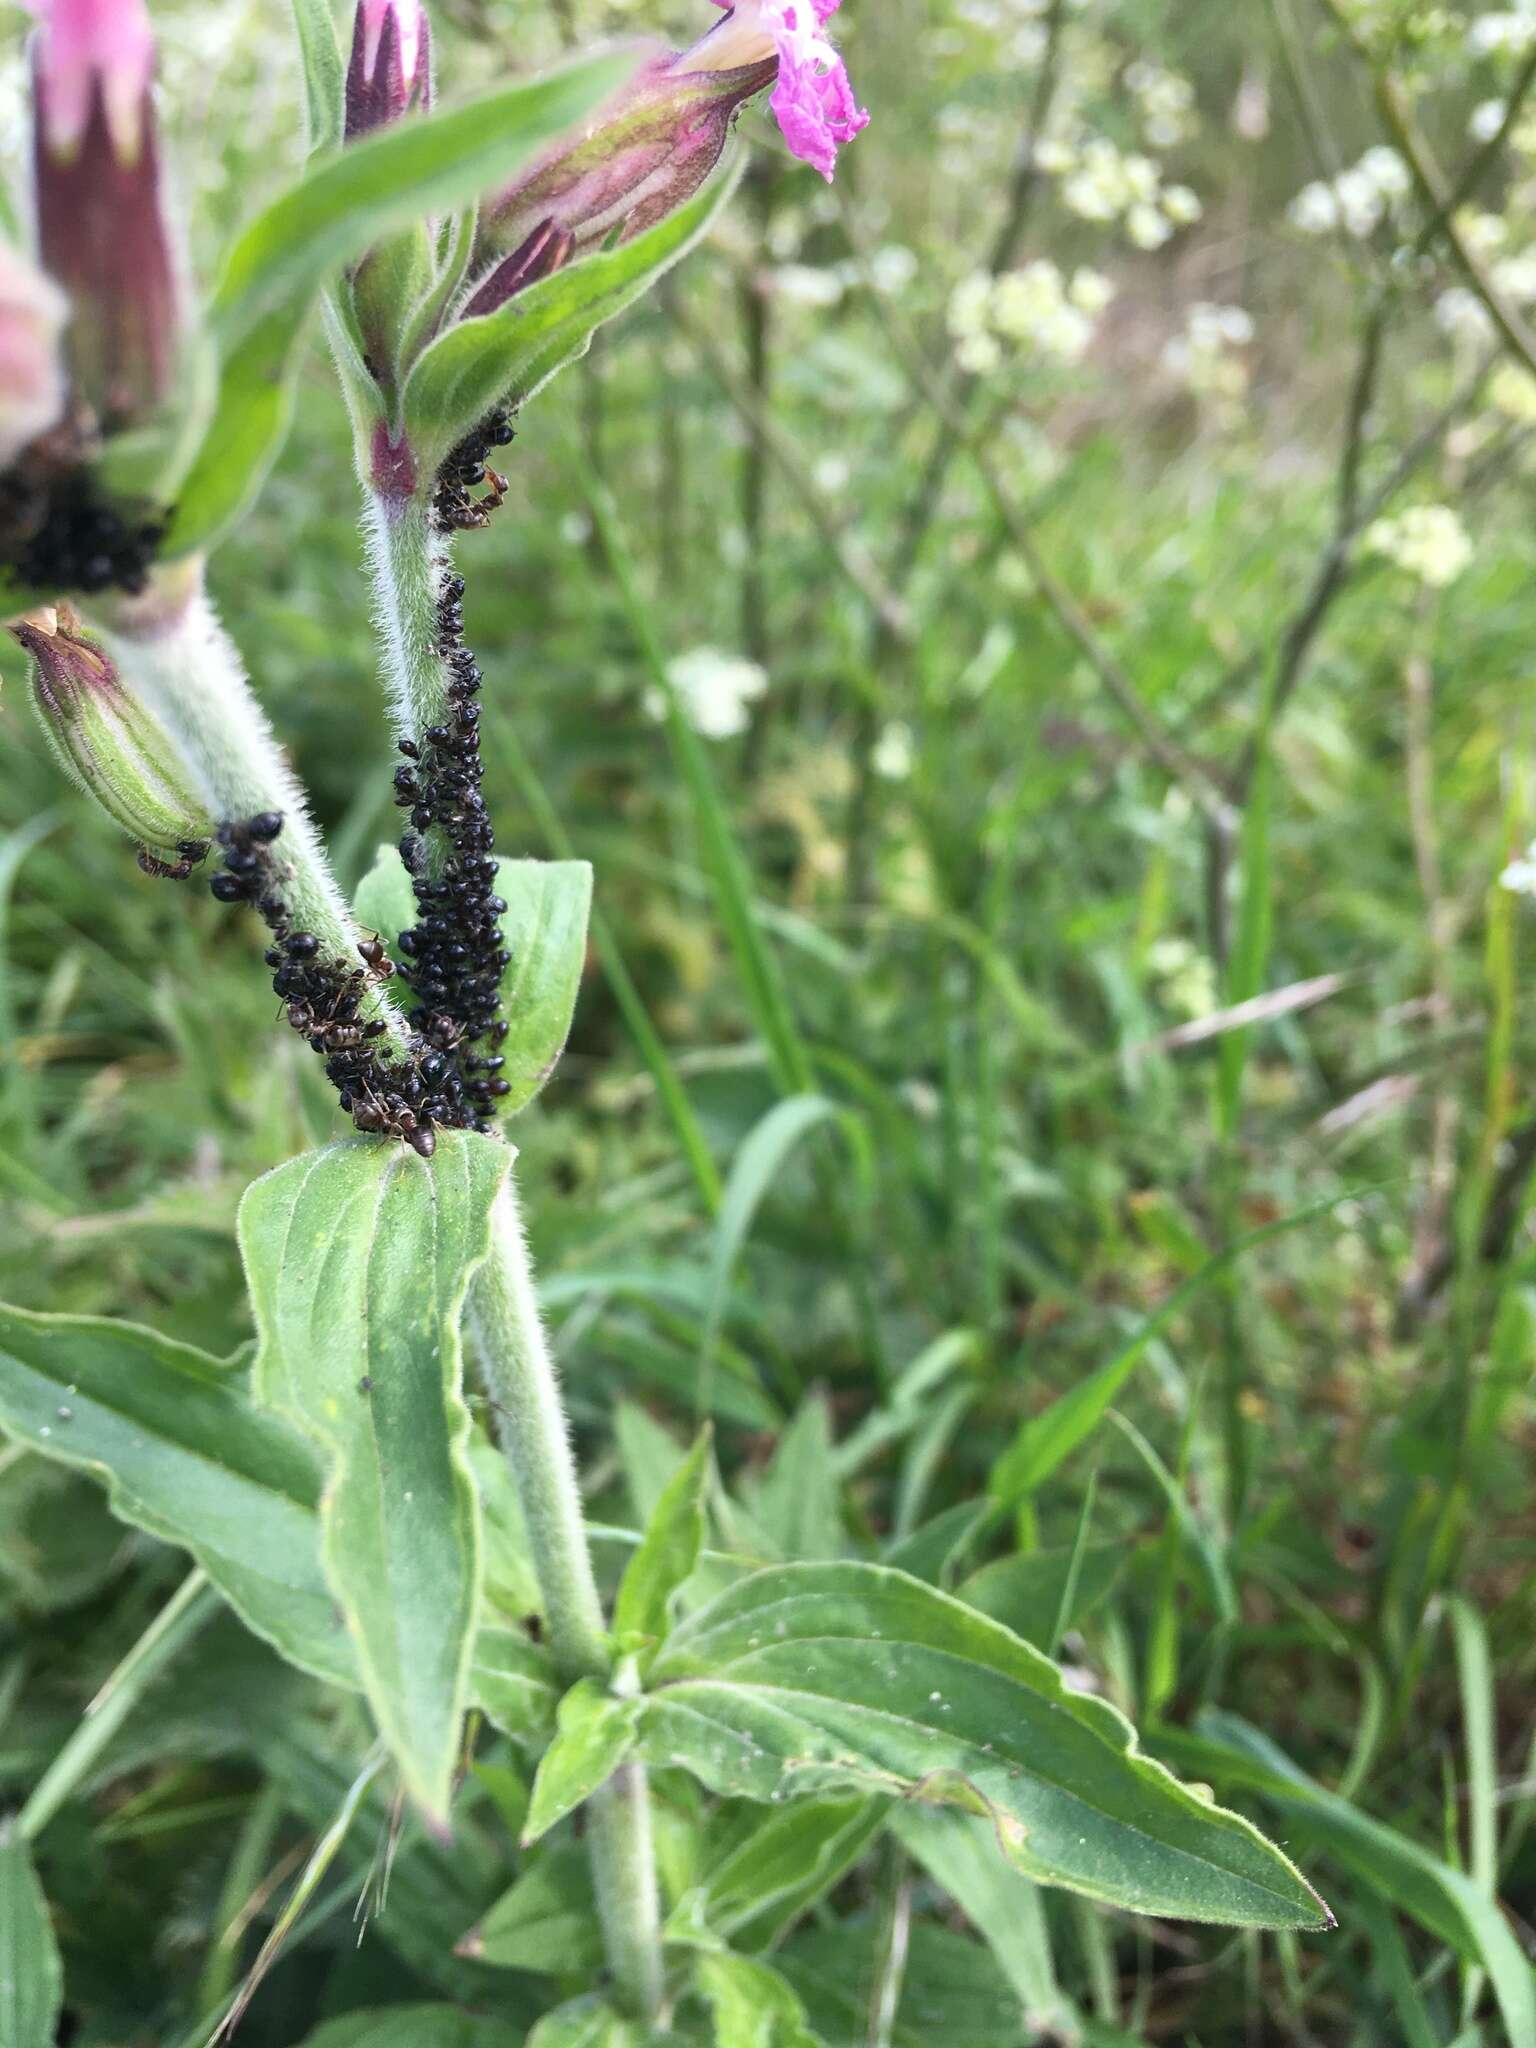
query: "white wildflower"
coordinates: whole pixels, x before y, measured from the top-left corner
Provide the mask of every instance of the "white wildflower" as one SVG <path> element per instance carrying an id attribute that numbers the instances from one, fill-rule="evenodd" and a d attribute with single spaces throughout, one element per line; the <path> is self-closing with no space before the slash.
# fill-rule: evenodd
<path id="1" fill-rule="evenodd" d="M 814 309 L 824 309 L 836 305 L 844 295 L 845 280 L 837 270 L 790 263 L 780 266 L 773 274 L 774 285 L 779 296 L 791 303 Z"/>
<path id="2" fill-rule="evenodd" d="M 1490 338 L 1493 331 L 1492 322 L 1480 298 L 1467 287 L 1450 287 L 1435 300 L 1434 318 L 1441 331 L 1459 342 L 1476 342 Z"/>
<path id="3" fill-rule="evenodd" d="M 687 720 L 704 738 L 725 739 L 741 734 L 749 724 L 749 705 L 765 693 L 768 683 L 767 673 L 759 664 L 708 646 L 699 646 L 675 658 L 668 666 L 668 679 Z M 653 717 L 665 718 L 667 708 L 665 695 L 657 689 L 646 692 L 645 707 Z"/>
<path id="4" fill-rule="evenodd" d="M 879 736 L 872 754 L 872 763 L 877 773 L 887 780 L 904 780 L 910 776 L 914 764 L 915 750 L 911 727 L 904 722 L 897 721 L 886 725 Z"/>
<path id="5" fill-rule="evenodd" d="M 1364 538 L 1365 549 L 1388 559 L 1431 589 L 1445 588 L 1463 573 L 1473 559 L 1473 545 L 1457 513 L 1449 506 L 1435 504 L 1412 507 L 1397 516 L 1379 519 L 1367 528 Z"/>
<path id="6" fill-rule="evenodd" d="M 1161 196 L 1162 207 L 1167 217 L 1177 225 L 1191 225 L 1201 218 L 1203 210 L 1199 197 L 1190 187 L 1180 184 L 1165 187 Z"/>
<path id="7" fill-rule="evenodd" d="M 878 292 L 890 295 L 899 295 L 915 280 L 919 266 L 917 255 L 905 245 L 892 243 L 883 246 L 874 252 L 869 264 L 870 282 Z"/>
<path id="8" fill-rule="evenodd" d="M 997 371 L 1003 360 L 1003 352 L 1000 343 L 991 335 L 983 332 L 964 336 L 956 345 L 955 360 L 961 370 L 972 376 L 985 376 Z"/>
<path id="9" fill-rule="evenodd" d="M 1498 878 L 1499 886 L 1513 893 L 1528 896 L 1536 896 L 1536 844 L 1532 844 L 1523 855 L 1507 865 Z"/>
<path id="10" fill-rule="evenodd" d="M 1317 234 L 1332 232 L 1339 224 L 1339 205 L 1332 186 L 1324 181 L 1314 181 L 1303 188 L 1291 202 L 1286 215 L 1293 226 L 1306 233 Z"/>
<path id="11" fill-rule="evenodd" d="M 1076 309 L 1091 317 L 1099 316 L 1113 300 L 1115 288 L 1112 282 L 1100 273 L 1081 265 L 1074 273 L 1067 288 L 1067 297 Z"/>
<path id="12" fill-rule="evenodd" d="M 1174 225 L 1155 205 L 1143 202 L 1133 206 L 1126 217 L 1126 230 L 1129 238 L 1136 247 L 1145 250 L 1154 250 L 1164 245 L 1174 233 Z"/>
<path id="13" fill-rule="evenodd" d="M 1509 419 L 1521 425 L 1536 425 L 1536 376 L 1520 365 L 1506 361 L 1490 375 L 1487 390 L 1489 402 Z"/>

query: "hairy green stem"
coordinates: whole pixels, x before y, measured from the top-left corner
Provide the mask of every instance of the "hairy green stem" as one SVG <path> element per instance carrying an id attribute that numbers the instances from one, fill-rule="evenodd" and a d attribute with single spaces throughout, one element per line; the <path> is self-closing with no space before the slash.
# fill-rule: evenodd
<path id="1" fill-rule="evenodd" d="M 425 727 L 441 722 L 447 710 L 447 669 L 437 649 L 437 605 L 448 556 L 445 542 L 434 528 L 429 501 L 419 493 L 406 497 L 387 497 L 368 489 L 364 494 L 366 532 L 385 685 L 393 722 L 400 737 L 417 737 Z"/>
<path id="2" fill-rule="evenodd" d="M 577 1471 L 558 1381 L 539 1313 L 534 1277 L 510 1181 L 493 1212 L 491 1251 L 473 1286 L 469 1311 L 471 1332 L 524 1512 L 534 1567 L 543 1596 L 550 1649 L 564 1682 L 611 1676 L 612 1658 L 588 1545 Z M 623 1766 L 589 1804 L 588 1839 L 606 1951 L 618 1996 L 634 2014 L 649 2021 L 658 2013 L 662 1997 L 661 1948 L 648 1784 L 643 1765 Z"/>
<path id="3" fill-rule="evenodd" d="M 219 620 L 198 576 L 177 591 L 155 593 L 155 600 L 117 609 L 107 622 L 104 639 L 124 681 L 158 717 L 175 739 L 198 793 L 216 820 L 239 820 L 267 810 L 282 812 L 284 829 L 272 847 L 283 898 L 296 928 L 315 933 L 326 953 L 353 962 L 360 933 L 334 875 L 303 791 L 251 690 L 241 658 Z M 363 1015 L 385 1021 L 398 1046 L 406 1045 L 406 1026 L 372 984 L 364 984 Z"/>

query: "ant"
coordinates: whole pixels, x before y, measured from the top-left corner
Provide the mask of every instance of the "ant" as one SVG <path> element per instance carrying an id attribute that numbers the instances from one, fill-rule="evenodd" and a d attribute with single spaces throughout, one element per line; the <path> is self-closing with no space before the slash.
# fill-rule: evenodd
<path id="1" fill-rule="evenodd" d="M 180 857 L 174 862 L 166 861 L 146 846 L 140 848 L 137 855 L 137 864 L 144 873 L 152 877 L 179 881 L 188 879 L 197 865 L 207 857 L 210 843 L 206 840 L 186 839 L 177 842 L 175 850 Z"/>

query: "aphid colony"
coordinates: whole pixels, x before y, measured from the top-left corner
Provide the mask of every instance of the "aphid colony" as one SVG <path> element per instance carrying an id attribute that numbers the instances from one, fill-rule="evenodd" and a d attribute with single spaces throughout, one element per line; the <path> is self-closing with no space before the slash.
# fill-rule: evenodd
<path id="1" fill-rule="evenodd" d="M 359 965 L 325 956 L 316 934 L 295 928 L 282 892 L 282 871 L 273 847 L 282 832 L 283 815 L 273 810 L 221 825 L 216 832 L 225 867 L 209 883 L 220 902 L 253 904 L 275 939 L 264 958 L 273 971 L 273 989 L 285 1003 L 287 1020 L 322 1058 L 341 1102 L 360 1130 L 401 1137 L 425 1158 L 435 1150 L 435 1127 L 470 1123 L 452 1059 L 460 1034 L 452 1018 L 423 1016 L 406 1055 L 397 1055 L 384 1043 L 386 1023 L 362 1015 L 370 984 L 387 982 L 394 969 L 377 939 L 358 944 Z"/>
<path id="2" fill-rule="evenodd" d="M 102 495 L 91 471 L 82 464 L 78 430 L 66 425 L 36 440 L 0 480 L 0 562 L 24 588 L 98 593 L 115 587 L 136 595 L 144 589 L 166 521 L 114 505 Z"/>
<path id="3" fill-rule="evenodd" d="M 395 775 L 396 803 L 409 809 L 412 829 L 400 841 L 400 852 L 411 878 L 420 914 L 417 926 L 401 934 L 402 976 L 418 999 L 410 1020 L 417 1031 L 428 1031 L 435 1015 L 449 1015 L 460 1029 L 454 1060 L 473 1128 L 482 1128 L 509 1084 L 499 1076 L 505 1059 L 497 1050 L 509 1028 L 500 1014 L 499 986 L 510 956 L 501 943 L 499 919 L 507 904 L 495 891 L 494 833 L 481 788 L 479 668 L 462 641 L 463 579 L 450 574 L 439 599 L 437 650 L 447 667 L 446 717 L 415 740 L 399 743 L 406 759 Z M 422 835 L 439 834 L 437 846 Z"/>
<path id="4" fill-rule="evenodd" d="M 224 869 L 209 884 L 219 901 L 254 905 L 275 940 L 265 956 L 289 1022 L 322 1058 L 342 1104 L 359 1130 L 401 1137 L 424 1157 L 433 1154 L 436 1128 L 488 1130 L 498 1099 L 509 1092 L 499 1048 L 509 1029 L 500 1012 L 499 986 L 510 956 L 501 941 L 493 833 L 481 786 L 479 668 L 463 641 L 463 579 L 449 573 L 438 596 L 436 650 L 446 672 L 445 717 L 416 739 L 399 742 L 404 761 L 395 776 L 395 800 L 411 817 L 398 847 L 417 901 L 419 921 L 400 935 L 398 966 L 373 939 L 358 945 L 359 965 L 326 957 L 315 934 L 296 928 L 282 891 L 283 873 L 274 849 L 284 821 L 276 810 L 218 827 Z M 483 465 L 487 451 L 512 440 L 511 418 L 503 410 L 492 414 L 452 452 L 439 475 L 433 513 L 441 532 L 482 525 L 502 499 L 506 482 Z M 364 1015 L 370 982 L 387 982 L 396 973 L 414 995 L 408 1051 L 400 1056 L 387 1044 L 385 1022 Z M 156 862 L 152 870 L 183 877 L 203 850 L 188 842 L 175 865 Z M 470 493 L 486 481 L 490 493 L 477 501 Z"/>

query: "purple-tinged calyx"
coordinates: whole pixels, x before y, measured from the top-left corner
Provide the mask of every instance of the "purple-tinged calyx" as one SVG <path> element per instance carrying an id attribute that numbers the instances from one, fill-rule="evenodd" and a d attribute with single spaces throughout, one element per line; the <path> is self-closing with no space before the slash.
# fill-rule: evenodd
<path id="1" fill-rule="evenodd" d="M 830 182 L 840 146 L 852 140 L 868 123 L 869 115 L 857 105 L 843 60 L 823 31 L 841 0 L 737 0 L 720 23 L 677 62 L 679 68 L 732 70 L 774 56 L 778 74 L 769 105 L 792 153 L 813 165 Z M 714 4 L 728 6 L 728 0 L 714 0 Z"/>
<path id="2" fill-rule="evenodd" d="M 426 111 L 431 101 L 429 24 L 421 0 L 359 0 L 345 88 L 345 138 L 349 141 L 395 122 L 411 111 Z"/>
<path id="3" fill-rule="evenodd" d="M 576 247 L 575 236 L 548 218 L 535 227 L 518 249 L 506 257 L 483 279 L 464 306 L 461 317 L 476 317 L 492 313 L 528 286 L 555 273 L 568 263 Z"/>
<path id="4" fill-rule="evenodd" d="M 10 632 L 32 658 L 33 700 L 49 743 L 68 776 L 144 847 L 171 851 L 207 838 L 212 828 L 209 813 L 193 791 L 189 773 L 174 742 L 152 713 L 126 687 L 106 650 L 83 627 L 71 605 L 45 606 L 10 622 Z"/>
<path id="5" fill-rule="evenodd" d="M 0 242 L 0 471 L 8 470 L 24 449 L 60 421 L 67 403 L 67 386 L 62 355 L 62 336 L 68 317 L 68 303 L 57 285 L 20 253 Z"/>
<path id="6" fill-rule="evenodd" d="M 174 390 L 180 350 L 180 288 L 175 249 L 163 201 L 158 143 L 151 100 L 153 45 L 144 0 L 42 0 L 33 51 L 35 200 L 40 261 L 67 294 L 72 311 L 67 356 L 78 393 L 107 429 L 139 421 L 156 411 Z"/>
<path id="7" fill-rule="evenodd" d="M 516 253 L 547 222 L 571 237 L 569 255 L 580 255 L 615 232 L 626 241 L 675 212 L 696 194 L 720 159 L 736 109 L 773 82 L 776 68 L 772 55 L 737 68 L 685 71 L 677 54 L 661 50 L 646 60 L 576 142 L 559 145 L 483 209 L 477 254 L 498 261 Z M 483 272 L 476 293 L 490 281 Z"/>

